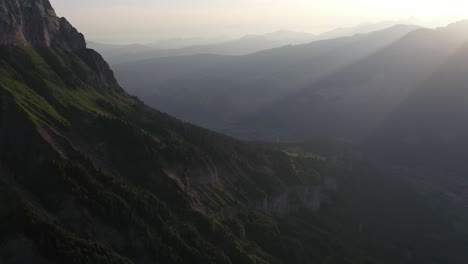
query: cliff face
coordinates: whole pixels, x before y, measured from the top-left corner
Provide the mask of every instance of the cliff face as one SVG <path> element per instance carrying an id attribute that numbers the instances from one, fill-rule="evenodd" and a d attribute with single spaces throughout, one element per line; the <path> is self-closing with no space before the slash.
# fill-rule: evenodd
<path id="1" fill-rule="evenodd" d="M 59 46 L 73 50 L 86 48 L 86 43 L 83 35 L 78 32 L 66 19 L 57 17 L 55 12 L 48 0 L 2 0 L 0 3 L 0 45 L 26 46 L 39 47 L 50 47 Z"/>

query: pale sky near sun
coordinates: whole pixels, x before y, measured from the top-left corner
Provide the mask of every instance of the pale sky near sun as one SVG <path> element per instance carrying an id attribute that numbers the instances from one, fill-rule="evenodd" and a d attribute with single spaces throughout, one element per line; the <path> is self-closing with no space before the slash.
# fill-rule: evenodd
<path id="1" fill-rule="evenodd" d="M 468 0 L 446 0 L 442 1 L 432 0 L 324 0 L 320 1 L 308 0 L 50 0 L 58 15 L 67 17 L 73 25 L 86 35 L 88 39 L 110 43 L 153 42 L 158 40 L 179 37 L 189 38 L 194 37 L 211 38 L 220 36 L 237 37 L 247 34 L 265 33 L 283 29 L 318 33 L 338 27 L 345 27 L 354 26 L 361 23 L 368 23 L 392 20 L 401 21 L 406 21 L 410 18 L 416 18 L 423 26 L 437 26 L 463 19 L 468 19 Z"/>

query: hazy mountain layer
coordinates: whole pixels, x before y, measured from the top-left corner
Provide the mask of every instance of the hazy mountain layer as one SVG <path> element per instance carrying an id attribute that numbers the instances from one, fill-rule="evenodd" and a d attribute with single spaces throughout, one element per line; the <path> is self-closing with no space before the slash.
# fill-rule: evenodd
<path id="1" fill-rule="evenodd" d="M 392 28 L 378 32 L 337 39 L 315 42 L 305 45 L 292 46 L 260 52 L 246 56 L 236 57 L 213 55 L 200 55 L 184 57 L 172 57 L 128 63 L 116 67 L 117 77 L 130 93 L 140 96 L 146 103 L 185 120 L 217 130 L 239 135 L 238 130 L 248 129 L 249 126 L 239 128 L 236 124 L 240 118 L 248 117 L 278 100 L 296 93 L 305 87 L 345 66 L 350 65 L 386 47 L 413 30 L 415 26 L 397 26 Z"/>
<path id="2" fill-rule="evenodd" d="M 467 133 L 468 125 L 465 119 L 468 102 L 468 91 L 465 86 L 468 80 L 467 71 L 468 46 L 466 43 L 453 54 L 421 85 L 416 89 L 389 115 L 370 140 L 374 147 L 381 147 L 380 154 L 387 154 L 389 158 L 404 162 L 422 164 L 430 164 L 431 167 L 449 169 L 455 171 L 467 169 L 464 159 L 466 155 Z"/>
<path id="3" fill-rule="evenodd" d="M 359 61 L 330 74 L 307 86 L 298 93 L 279 100 L 275 103 L 239 122 L 236 126 L 250 129 L 242 136 L 249 137 L 250 133 L 259 138 L 278 138 L 286 140 L 331 139 L 343 139 L 349 141 L 359 142 L 365 139 L 384 122 L 390 113 L 404 101 L 468 40 L 464 33 L 467 28 L 467 23 L 459 22 L 437 30 L 421 29 L 410 33 L 391 45 Z"/>
<path id="4" fill-rule="evenodd" d="M 174 48 L 162 48 L 152 45 L 110 45 L 95 43 L 90 43 L 90 48 L 95 49 L 103 55 L 105 59 L 109 61 L 112 65 L 116 65 L 132 61 L 174 56 L 184 56 L 200 54 L 206 54 L 229 55 L 233 56 L 238 55 L 243 55 L 269 49 L 281 47 L 286 45 L 301 44 L 310 42 L 316 39 L 315 35 L 307 33 L 288 31 L 280 31 L 262 35 L 248 35 L 238 39 L 208 44 L 190 45 Z"/>
<path id="5" fill-rule="evenodd" d="M 236 56 L 243 55 L 269 49 L 282 47 L 288 45 L 295 45 L 308 43 L 313 41 L 330 39 L 350 36 L 382 30 L 400 24 L 412 24 L 413 21 L 398 22 L 392 21 L 386 21 L 373 24 L 364 24 L 353 27 L 345 28 L 339 28 L 316 35 L 310 33 L 282 30 L 266 34 L 258 35 L 247 35 L 241 38 L 232 40 L 226 39 L 221 37 L 216 40 L 197 38 L 177 38 L 155 43 L 143 44 L 117 45 L 88 42 L 88 47 L 97 50 L 111 65 L 115 65 L 138 60 L 174 56 L 184 56 L 200 54 L 232 55 Z"/>

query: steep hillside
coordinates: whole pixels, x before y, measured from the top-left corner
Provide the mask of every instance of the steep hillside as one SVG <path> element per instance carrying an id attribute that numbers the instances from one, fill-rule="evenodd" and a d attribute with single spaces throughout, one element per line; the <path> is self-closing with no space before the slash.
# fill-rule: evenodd
<path id="1" fill-rule="evenodd" d="M 416 164 L 454 171 L 467 169 L 465 159 L 467 152 L 466 145 L 468 141 L 467 135 L 468 125 L 465 116 L 468 103 L 468 92 L 466 88 L 468 63 L 468 48 L 466 44 L 446 60 L 442 66 L 436 71 L 421 85 L 400 105 L 393 111 L 368 142 L 372 142 L 373 146 L 380 149 L 380 154 L 386 154 L 394 160 L 412 164 Z"/>
<path id="2" fill-rule="evenodd" d="M 131 93 L 139 96 L 147 103 L 184 120 L 223 132 L 234 133 L 239 128 L 235 123 L 238 119 L 250 115 L 281 98 L 292 94 L 323 77 L 343 67 L 351 64 L 391 44 L 417 27 L 401 25 L 377 32 L 330 40 L 319 41 L 304 45 L 290 46 L 261 52 L 245 56 L 235 57 L 212 55 L 201 55 L 182 57 L 175 57 L 138 61 L 116 66 L 116 75 L 119 80 Z"/>
<path id="3" fill-rule="evenodd" d="M 0 35 L 5 39 L 0 48 L 0 263 L 292 263 L 326 262 L 331 263 L 361 263 L 361 253 L 341 244 L 332 234 L 310 227 L 307 231 L 299 232 L 294 225 L 280 217 L 305 209 L 313 212 L 321 207 L 321 201 L 328 189 L 324 183 L 325 179 L 333 179 L 334 173 L 331 165 L 321 159 L 291 155 L 262 145 L 247 144 L 177 120 L 146 106 L 136 98 L 130 96 L 119 86 L 106 62 L 94 51 L 85 48 L 83 36 L 56 15 L 47 0 L 7 0 L 2 2 L 2 12 L 16 22 L 1 28 Z M 312 247 L 298 247 L 305 241 Z"/>
<path id="4" fill-rule="evenodd" d="M 319 263 L 336 264 L 411 263 L 464 264 L 466 260 L 466 219 L 445 209 L 445 196 L 427 196 L 414 191 L 406 178 L 385 166 L 371 166 L 355 146 L 323 143 L 318 146 L 256 144 L 242 142 L 181 121 L 148 107 L 137 98 L 128 95 L 117 83 L 110 68 L 97 52 L 86 48 L 83 36 L 67 23 L 66 31 L 48 26 L 61 24 L 47 0 L 3 0 L 2 12 L 22 26 L 0 26 L 0 37 L 16 40 L 0 44 L 0 263 L 12 264 L 23 263 L 143 263 L 223 263 L 272 264 L 289 263 L 300 264 Z"/>
<path id="5" fill-rule="evenodd" d="M 393 44 L 349 66 L 332 73 L 312 84 L 307 86 L 299 92 L 286 98 L 282 98 L 269 106 L 239 122 L 236 126 L 249 128 L 243 136 L 253 136 L 264 139 L 300 140 L 321 139 L 341 139 L 355 142 L 359 142 L 367 138 L 386 118 L 401 103 L 418 87 L 468 40 L 465 33 L 468 28 L 468 22 L 459 22 L 437 30 L 423 29 L 412 32 Z"/>

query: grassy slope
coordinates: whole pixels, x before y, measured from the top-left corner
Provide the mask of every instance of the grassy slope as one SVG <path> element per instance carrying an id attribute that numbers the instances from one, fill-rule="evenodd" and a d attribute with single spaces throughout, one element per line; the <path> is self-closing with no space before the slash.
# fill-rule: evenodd
<path id="1" fill-rule="evenodd" d="M 182 122 L 144 106 L 138 99 L 126 95 L 115 82 L 107 66 L 97 54 L 88 50 L 75 53 L 58 49 L 39 50 L 12 48 L 1 48 L 0 56 L 0 168 L 5 176 L 0 177 L 0 188 L 7 190 L 0 195 L 2 220 L 9 229 L 0 229 L 2 249 L 12 247 L 5 262 L 19 258 L 21 252 L 12 241 L 24 238 L 34 245 L 30 251 L 48 260 L 59 263 L 213 263 L 285 263 L 295 251 L 297 263 L 309 263 L 316 260 L 325 263 L 345 263 L 336 251 L 309 250 L 291 250 L 291 240 L 298 244 L 307 237 L 285 237 L 288 232 L 296 227 L 283 224 L 275 216 L 249 209 L 230 218 L 222 217 L 217 213 L 234 208 L 248 208 L 252 203 L 280 193 L 290 186 L 301 184 L 312 184 L 317 181 L 316 175 L 308 176 L 301 172 L 309 170 L 301 163 L 293 164 L 293 158 L 265 147 L 245 144 Z M 334 248 L 334 242 L 327 241 L 328 248 Z M 262 226 L 262 232 L 258 233 L 256 226 Z M 346 252 L 341 247 L 337 251 Z"/>

